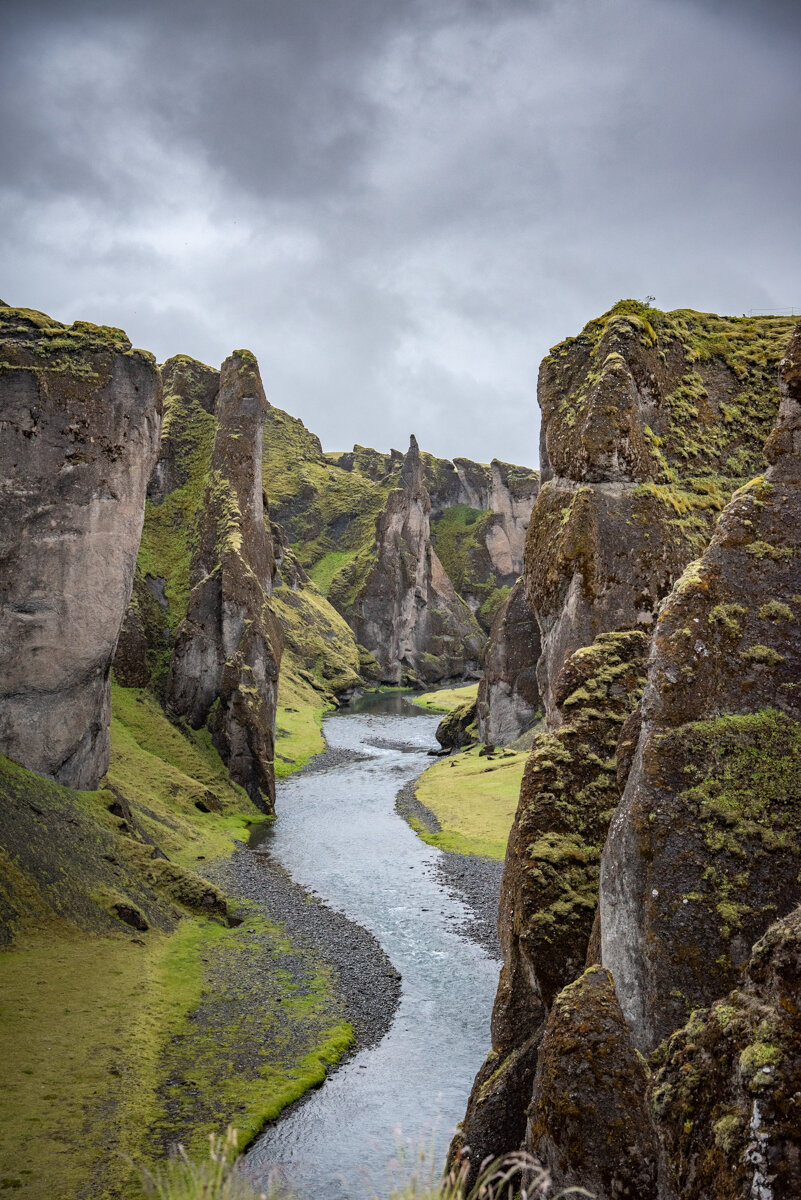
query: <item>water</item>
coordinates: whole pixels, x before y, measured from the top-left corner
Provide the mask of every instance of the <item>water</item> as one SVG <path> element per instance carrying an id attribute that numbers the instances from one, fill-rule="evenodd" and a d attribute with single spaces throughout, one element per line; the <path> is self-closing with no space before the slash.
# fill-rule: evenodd
<path id="1" fill-rule="evenodd" d="M 435 877 L 439 851 L 425 845 L 394 810 L 397 791 L 432 763 L 425 753 L 433 744 L 437 720 L 397 695 L 368 697 L 325 722 L 328 746 L 357 750 L 365 759 L 289 779 L 278 786 L 278 820 L 269 835 L 269 849 L 299 883 L 374 933 L 403 978 L 401 1002 L 391 1028 L 378 1047 L 356 1055 L 304 1103 L 262 1134 L 245 1158 L 245 1171 L 258 1188 L 275 1169 L 299 1196 L 317 1200 L 386 1196 L 393 1186 L 388 1167 L 398 1146 L 432 1149 L 439 1167 L 456 1123 L 462 1118 L 473 1078 L 489 1047 L 489 1019 L 497 981 L 498 963 L 456 930 L 466 916 L 464 906 L 445 892 Z"/>

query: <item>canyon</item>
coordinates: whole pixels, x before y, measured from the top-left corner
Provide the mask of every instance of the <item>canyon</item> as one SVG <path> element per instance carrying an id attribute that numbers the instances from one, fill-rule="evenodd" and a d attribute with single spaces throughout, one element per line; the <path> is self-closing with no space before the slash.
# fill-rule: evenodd
<path id="1" fill-rule="evenodd" d="M 348 1052 L 358 1025 L 331 963 L 280 931 L 281 912 L 250 900 L 220 865 L 281 813 L 281 780 L 313 765 L 324 747 L 320 719 L 369 691 L 399 687 L 454 698 L 436 733 L 447 759 L 425 778 L 465 780 L 479 797 L 520 757 L 498 905 L 501 966 L 486 1048 L 447 1160 L 471 1187 L 485 1161 L 525 1149 L 559 1188 L 659 1200 L 789 1200 L 801 1192 L 801 1044 L 799 670 L 801 664 L 798 484 L 801 479 L 801 330 L 791 318 L 729 318 L 623 300 L 549 353 L 539 370 L 540 468 L 432 457 L 411 436 L 408 450 L 327 452 L 300 420 L 269 404 L 254 355 L 234 350 L 218 371 L 181 354 L 159 366 L 116 329 L 58 323 L 36 311 L 0 306 L 0 494 L 5 518 L 0 543 L 0 812 L 0 960 L 24 1012 L 32 971 L 54 978 L 125 1061 L 102 1084 L 122 1131 L 117 1148 L 135 1159 L 238 1120 L 242 1147 Z M 62 1191 L 71 1197 L 90 1184 L 127 1196 L 96 1129 Z M 111 1033 L 70 975 L 70 960 L 117 984 L 124 1017 Z M 412 806 L 411 826 L 437 844 L 443 831 Z M 239 1024 L 246 995 L 260 996 L 256 1028 Z M 381 947 L 365 950 L 370 970 L 391 981 Z M 220 1046 L 237 1068 L 234 1085 L 219 1076 Z M 263 1070 L 244 1049 L 256 1039 L 271 1057 Z M 226 977 L 239 999 L 213 1008 Z M 370 754 L 398 754 L 403 748 L 375 738 Z M 190 1029 L 199 1049 L 193 1062 L 179 1050 Z M 19 1175 L 20 1195 L 41 1195 Z"/>

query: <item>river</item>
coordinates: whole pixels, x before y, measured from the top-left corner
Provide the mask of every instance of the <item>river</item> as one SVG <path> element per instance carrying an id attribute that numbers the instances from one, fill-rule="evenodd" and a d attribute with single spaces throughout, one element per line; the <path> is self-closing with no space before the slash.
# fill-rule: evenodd
<path id="1" fill-rule="evenodd" d="M 328 748 L 356 751 L 360 759 L 290 778 L 279 785 L 277 807 L 279 818 L 266 836 L 269 850 L 300 884 L 374 934 L 402 977 L 402 997 L 393 1024 L 379 1045 L 350 1059 L 315 1093 L 262 1133 L 245 1157 L 244 1170 L 257 1188 L 264 1187 L 275 1170 L 301 1200 L 360 1200 L 388 1195 L 398 1175 L 391 1161 L 400 1147 L 413 1166 L 420 1146 L 439 1169 L 456 1122 L 462 1118 L 473 1078 L 489 1047 L 489 1021 L 500 964 L 458 931 L 468 914 L 460 901 L 447 893 L 436 873 L 440 852 L 422 842 L 394 809 L 397 791 L 426 768 L 438 720 L 397 694 L 368 696 L 324 721 Z"/>

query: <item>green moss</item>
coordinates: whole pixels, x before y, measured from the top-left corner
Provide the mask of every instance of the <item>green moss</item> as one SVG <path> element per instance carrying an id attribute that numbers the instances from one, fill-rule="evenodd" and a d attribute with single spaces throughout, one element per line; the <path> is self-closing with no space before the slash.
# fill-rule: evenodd
<path id="1" fill-rule="evenodd" d="M 461 503 L 450 508 L 431 524 L 432 542 L 443 566 L 458 593 L 479 600 L 479 615 L 485 628 L 489 628 L 493 616 L 502 600 L 498 593 L 497 578 L 487 547 L 487 532 L 497 519 L 492 512 L 475 509 Z"/>
<path id="2" fill-rule="evenodd" d="M 737 603 L 719 603 L 710 610 L 708 621 L 711 625 L 719 625 L 734 637 L 742 636 L 745 618 L 747 614 L 747 608 Z"/>
<path id="3" fill-rule="evenodd" d="M 755 644 L 742 651 L 739 656 L 743 661 L 771 667 L 779 664 L 785 661 L 784 657 L 772 648 L 759 644 Z"/>
<path id="4" fill-rule="evenodd" d="M 794 620 L 794 614 L 790 606 L 778 600 L 772 600 L 760 606 L 759 613 L 759 617 L 764 620 L 768 620 L 777 623 L 781 621 Z"/>
<path id="5" fill-rule="evenodd" d="M 770 559 L 774 561 L 786 561 L 794 555 L 794 548 L 790 546 L 774 546 L 762 540 L 756 540 L 745 547 L 746 552 L 759 561 L 766 559 Z"/>

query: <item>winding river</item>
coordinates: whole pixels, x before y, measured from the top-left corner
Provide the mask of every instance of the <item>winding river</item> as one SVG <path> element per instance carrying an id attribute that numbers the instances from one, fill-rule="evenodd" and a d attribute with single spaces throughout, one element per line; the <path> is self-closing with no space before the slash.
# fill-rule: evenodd
<path id="1" fill-rule="evenodd" d="M 337 1071 L 321 1088 L 262 1134 L 245 1157 L 244 1170 L 259 1189 L 275 1171 L 303 1200 L 338 1200 L 388 1196 L 398 1175 L 391 1162 L 399 1147 L 413 1166 L 420 1146 L 439 1169 L 456 1122 L 462 1118 L 473 1078 L 489 1047 L 489 1021 L 499 964 L 457 931 L 468 913 L 438 882 L 436 867 L 440 852 L 424 844 L 394 810 L 397 791 L 432 763 L 425 753 L 433 744 L 437 719 L 397 694 L 366 697 L 324 722 L 328 748 L 356 751 L 360 759 L 284 780 L 277 793 L 279 818 L 269 833 L 269 849 L 297 882 L 374 933 L 402 977 L 402 998 L 391 1029 L 376 1048 L 362 1051 Z"/>

